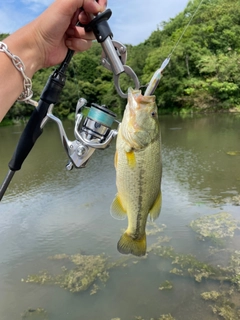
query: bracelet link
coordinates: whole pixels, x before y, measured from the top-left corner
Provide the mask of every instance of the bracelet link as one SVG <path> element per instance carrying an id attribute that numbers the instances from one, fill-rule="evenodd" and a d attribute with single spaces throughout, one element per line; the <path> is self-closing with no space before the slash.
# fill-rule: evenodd
<path id="1" fill-rule="evenodd" d="M 19 57 L 15 55 L 12 56 L 12 61 L 14 65 L 18 71 L 23 72 L 25 71 L 25 65 L 24 67 L 23 63 Z"/>
<path id="2" fill-rule="evenodd" d="M 23 78 L 23 91 L 18 98 L 17 101 L 24 102 L 35 106 L 35 108 L 38 104 L 37 102 L 31 99 L 33 95 L 32 86 L 32 82 L 30 78 L 25 74 L 25 66 L 22 60 L 17 56 L 12 54 L 8 49 L 7 45 L 3 42 L 0 41 L 0 52 L 2 52 L 6 53 L 9 58 L 11 59 L 13 64 L 18 71 L 22 74 Z"/>

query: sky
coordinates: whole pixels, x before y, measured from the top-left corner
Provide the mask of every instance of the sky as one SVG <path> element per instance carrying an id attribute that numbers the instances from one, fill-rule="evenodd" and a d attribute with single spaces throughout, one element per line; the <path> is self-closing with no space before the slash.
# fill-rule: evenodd
<path id="1" fill-rule="evenodd" d="M 108 6 L 112 11 L 112 15 L 108 22 L 113 34 L 113 39 L 124 44 L 128 44 L 137 45 L 147 39 L 151 34 L 161 23 L 175 17 L 179 12 L 183 11 L 189 1 L 189 0 L 124 0 L 108 0 Z M 54 1 L 52 0 L 4 0 L 0 2 L 0 33 L 11 33 L 32 20 L 37 16 L 48 6 Z"/>

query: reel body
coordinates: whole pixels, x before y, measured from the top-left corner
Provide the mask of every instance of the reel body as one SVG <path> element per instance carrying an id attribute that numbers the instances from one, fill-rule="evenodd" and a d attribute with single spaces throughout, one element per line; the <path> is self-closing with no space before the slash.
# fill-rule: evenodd
<path id="1" fill-rule="evenodd" d="M 87 104 L 86 100 L 80 97 L 76 107 L 75 118 L 74 135 L 77 140 L 70 141 L 67 136 L 61 120 L 52 114 L 53 107 L 50 106 L 46 117 L 57 123 L 59 130 L 61 141 L 70 161 L 66 166 L 67 171 L 73 169 L 73 167 L 78 168 L 84 168 L 92 155 L 96 149 L 106 149 L 117 134 L 117 130 L 112 128 L 113 124 L 115 121 L 116 115 L 106 107 L 93 103 L 91 105 L 86 116 L 84 115 Z"/>

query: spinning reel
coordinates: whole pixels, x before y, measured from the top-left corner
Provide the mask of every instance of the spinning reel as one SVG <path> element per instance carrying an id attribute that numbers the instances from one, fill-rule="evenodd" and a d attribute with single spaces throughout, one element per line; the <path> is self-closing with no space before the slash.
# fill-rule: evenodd
<path id="1" fill-rule="evenodd" d="M 104 149 L 108 147 L 112 140 L 117 134 L 117 130 L 112 128 L 116 116 L 114 113 L 104 106 L 99 106 L 98 104 L 92 103 L 90 108 L 88 108 L 88 114 L 84 116 L 86 110 L 87 102 L 84 98 L 80 98 L 76 106 L 75 119 L 74 133 L 76 140 L 70 141 L 67 136 L 61 120 L 52 114 L 53 106 L 50 106 L 46 117 L 43 122 L 42 126 L 44 126 L 45 122 L 48 118 L 57 123 L 62 144 L 70 160 L 66 167 L 67 170 L 71 170 L 74 168 L 84 168 L 95 150 L 98 149 Z"/>

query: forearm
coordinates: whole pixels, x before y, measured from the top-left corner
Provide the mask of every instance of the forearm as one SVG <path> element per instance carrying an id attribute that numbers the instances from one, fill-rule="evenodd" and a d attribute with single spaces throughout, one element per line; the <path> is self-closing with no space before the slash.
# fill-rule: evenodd
<path id="1" fill-rule="evenodd" d="M 17 99 L 23 90 L 24 86 L 23 77 L 20 71 L 17 70 L 13 63 L 11 58 L 4 52 L 0 52 L 0 95 L 0 122 L 4 116 Z M 32 28 L 31 23 L 11 35 L 2 41 L 7 45 L 9 51 L 14 55 L 18 56 L 22 61 L 25 67 L 25 73 L 27 77 L 32 78 L 33 74 L 40 68 L 41 62 L 39 58 L 39 53 L 35 51 L 37 49 L 35 41 L 32 37 L 28 35 L 32 33 L 28 30 Z"/>

